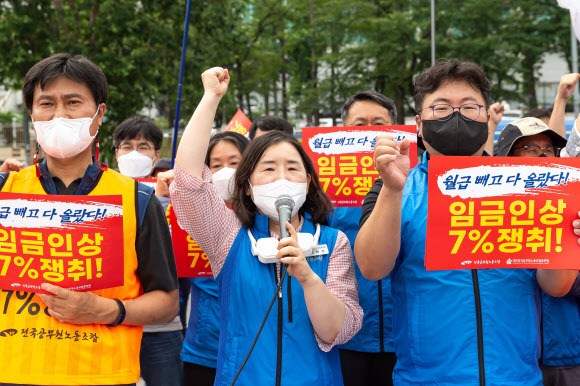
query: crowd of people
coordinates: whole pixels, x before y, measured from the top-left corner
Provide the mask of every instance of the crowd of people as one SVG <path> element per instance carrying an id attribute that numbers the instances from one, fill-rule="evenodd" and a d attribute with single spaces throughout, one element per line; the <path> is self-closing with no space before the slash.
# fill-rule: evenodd
<path id="1" fill-rule="evenodd" d="M 24 79 L 23 94 L 44 159 L 25 169 L 18 161 L 7 160 L 0 169 L 0 188 L 5 192 L 45 195 L 122 195 L 123 201 L 124 286 L 79 293 L 45 282 L 41 287 L 49 294 L 35 294 L 33 300 L 48 307 L 47 312 L 28 316 L 6 300 L 0 329 L 76 330 L 101 337 L 95 344 L 83 345 L 73 340 L 8 341 L 0 351 L 0 385 L 135 385 L 140 377 L 148 386 L 237 385 L 580 385 L 580 282 L 578 271 L 554 269 L 475 269 L 427 271 L 425 267 L 429 162 L 431 156 L 579 157 L 580 133 L 575 125 L 567 141 L 564 123 L 565 105 L 580 79 L 579 73 L 562 76 L 553 110 L 531 110 L 527 116 L 507 124 L 495 145 L 492 137 L 504 111 L 502 104 L 492 103 L 490 82 L 478 64 L 453 59 L 440 61 L 418 75 L 414 83 L 417 132 L 425 151 L 418 166 L 410 169 L 409 140 L 397 141 L 387 133 L 377 138 L 373 158 L 379 176 L 360 207 L 334 207 L 323 190 L 314 165 L 293 133 L 292 125 L 281 117 L 265 116 L 254 120 L 248 138 L 233 132 L 211 134 L 216 111 L 229 86 L 229 70 L 215 66 L 202 74 L 204 93 L 180 140 L 173 169 L 169 159 L 159 159 L 163 133 L 148 117 L 132 116 L 115 128 L 113 142 L 119 173 L 99 161 L 99 130 L 105 114 L 108 90 L 105 74 L 86 57 L 58 53 L 35 64 Z M 170 201 L 180 225 L 206 253 L 214 278 L 178 279 L 166 212 Z M 348 98 L 341 109 L 344 126 L 382 126 L 395 124 L 398 113 L 392 100 L 376 91 L 360 91 Z M 280 196 L 291 197 L 288 221 L 281 223 L 276 202 Z M 155 189 L 135 179 L 156 177 Z M 580 237 L 580 218 L 568 226 Z"/>

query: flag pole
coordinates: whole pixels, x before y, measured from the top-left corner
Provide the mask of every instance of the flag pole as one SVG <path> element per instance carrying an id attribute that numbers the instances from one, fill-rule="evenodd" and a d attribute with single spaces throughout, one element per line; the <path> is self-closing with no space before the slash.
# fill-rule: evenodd
<path id="1" fill-rule="evenodd" d="M 436 56 L 435 55 L 435 0 L 431 0 L 431 65 L 434 65 Z"/>
<path id="2" fill-rule="evenodd" d="M 579 73 L 578 64 L 578 42 L 576 37 L 572 20 L 571 16 L 571 24 L 570 28 L 571 40 L 572 71 L 572 73 Z M 580 101 L 578 87 L 576 87 L 573 93 L 573 101 L 574 117 L 577 117 L 580 111 L 579 104 Z"/>
<path id="3" fill-rule="evenodd" d="M 176 108 L 175 117 L 173 137 L 172 151 L 171 164 L 172 170 L 174 166 L 177 147 L 177 141 L 179 124 L 181 101 L 183 79 L 185 59 L 186 57 L 186 49 L 188 37 L 188 32 L 190 13 L 191 4 L 191 0 L 188 0 L 187 2 L 185 23 L 184 28 L 184 33 L 183 37 L 181 59 L 180 70 L 178 87 Z"/>

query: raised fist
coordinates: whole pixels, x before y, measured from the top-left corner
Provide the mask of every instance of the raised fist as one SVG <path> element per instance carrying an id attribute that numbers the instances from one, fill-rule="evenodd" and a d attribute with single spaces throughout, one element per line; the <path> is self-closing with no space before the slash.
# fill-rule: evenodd
<path id="1" fill-rule="evenodd" d="M 562 76 L 559 84 L 557 97 L 567 100 L 571 96 L 575 89 L 580 78 L 580 74 L 576 73 L 567 74 Z"/>
<path id="2" fill-rule="evenodd" d="M 206 94 L 210 93 L 215 95 L 221 98 L 227 91 L 230 80 L 229 71 L 220 67 L 215 67 L 205 71 L 201 76 L 204 88 Z"/>
<path id="3" fill-rule="evenodd" d="M 504 114 L 505 106 L 501 104 L 498 102 L 496 102 L 489 107 L 490 124 L 494 124 L 496 128 Z"/>
<path id="4" fill-rule="evenodd" d="M 402 191 L 410 169 L 410 164 L 409 153 L 410 141 L 406 138 L 398 144 L 392 136 L 385 134 L 377 137 L 373 158 L 375 166 L 383 181 L 383 187 L 397 191 Z"/>

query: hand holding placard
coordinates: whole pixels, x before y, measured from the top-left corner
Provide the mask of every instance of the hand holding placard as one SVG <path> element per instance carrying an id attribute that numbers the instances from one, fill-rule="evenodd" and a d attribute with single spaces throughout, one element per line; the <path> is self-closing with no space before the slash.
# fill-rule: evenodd
<path id="1" fill-rule="evenodd" d="M 580 236 L 580 219 L 575 219 L 577 220 L 573 221 L 573 226 L 575 235 Z M 580 212 L 578 212 L 578 217 L 580 217 Z M 580 239 L 579 237 L 578 242 L 580 245 Z"/>
<path id="2" fill-rule="evenodd" d="M 81 292 L 71 291 L 61 287 L 47 283 L 42 283 L 42 289 L 50 294 L 38 294 L 42 301 L 48 308 L 50 315 L 60 321 L 80 325 L 95 323 L 104 324 L 112 323 L 118 313 L 116 304 L 114 300 L 105 298 L 89 292 Z"/>
<path id="3" fill-rule="evenodd" d="M 388 188 L 398 191 L 402 191 L 404 187 L 406 179 L 410 169 L 410 162 L 409 153 L 410 141 L 405 139 L 399 143 L 395 141 L 393 137 L 387 134 L 378 136 L 373 156 L 375 167 L 379 173 L 383 181 L 383 189 Z"/>

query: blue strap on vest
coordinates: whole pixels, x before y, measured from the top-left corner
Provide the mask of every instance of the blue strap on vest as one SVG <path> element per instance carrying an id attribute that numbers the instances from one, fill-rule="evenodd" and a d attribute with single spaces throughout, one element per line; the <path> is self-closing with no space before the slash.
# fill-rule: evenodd
<path id="1" fill-rule="evenodd" d="M 0 190 L 2 190 L 7 180 L 10 173 L 8 172 L 1 172 L 0 175 Z"/>
<path id="2" fill-rule="evenodd" d="M 149 202 L 155 191 L 153 188 L 142 183 L 136 181 L 136 211 L 138 214 L 138 218 L 137 233 L 139 233 L 142 227 L 143 222 L 145 215 L 146 210 L 148 206 Z"/>

